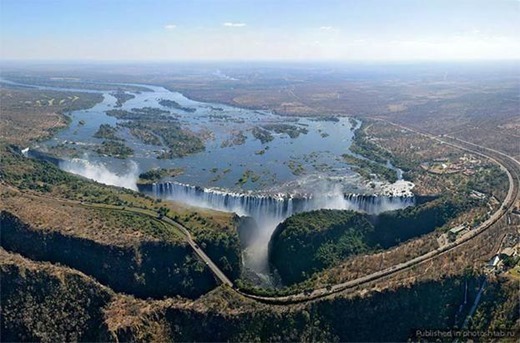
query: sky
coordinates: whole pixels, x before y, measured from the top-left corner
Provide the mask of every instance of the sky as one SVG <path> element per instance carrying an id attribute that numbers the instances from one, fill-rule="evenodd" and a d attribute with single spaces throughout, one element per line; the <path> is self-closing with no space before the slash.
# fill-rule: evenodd
<path id="1" fill-rule="evenodd" d="M 27 60 L 174 61 L 395 61 L 498 60 L 520 58 L 520 0 L 260 0 L 0 0 L 0 60 Z"/>

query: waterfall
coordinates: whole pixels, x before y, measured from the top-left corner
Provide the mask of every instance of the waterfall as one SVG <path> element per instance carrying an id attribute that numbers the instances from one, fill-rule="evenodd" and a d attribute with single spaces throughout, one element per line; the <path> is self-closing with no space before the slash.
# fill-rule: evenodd
<path id="1" fill-rule="evenodd" d="M 269 217 L 283 220 L 293 214 L 318 209 L 339 209 L 352 210 L 372 214 L 376 214 L 386 211 L 404 208 L 415 204 L 415 197 L 401 196 L 395 197 L 372 195 L 332 193 L 321 195 L 303 195 L 295 196 L 280 194 L 263 195 L 246 193 L 236 193 L 207 188 L 198 187 L 175 182 L 165 182 L 152 185 L 152 192 L 155 197 L 182 202 L 191 205 L 229 212 L 250 216 L 258 220 L 264 217 Z"/>
<path id="2" fill-rule="evenodd" d="M 266 195 L 249 193 L 235 193 L 214 189 L 198 187 L 175 182 L 165 182 L 152 185 L 141 191 L 150 192 L 156 197 L 180 202 L 194 206 L 229 212 L 234 212 L 242 216 L 251 216 L 256 222 L 260 232 L 254 232 L 251 244 L 245 250 L 243 256 L 246 269 L 254 273 L 262 286 L 267 287 L 273 286 L 273 279 L 269 275 L 269 267 L 267 262 L 268 246 L 272 234 L 278 224 L 293 214 L 308 211 L 320 209 L 337 209 L 352 210 L 372 214 L 376 214 L 386 211 L 404 208 L 415 204 L 415 196 L 397 196 L 393 197 L 387 196 L 352 194 L 344 194 L 340 192 L 332 192 L 323 194 L 303 195 L 271 194 Z"/>

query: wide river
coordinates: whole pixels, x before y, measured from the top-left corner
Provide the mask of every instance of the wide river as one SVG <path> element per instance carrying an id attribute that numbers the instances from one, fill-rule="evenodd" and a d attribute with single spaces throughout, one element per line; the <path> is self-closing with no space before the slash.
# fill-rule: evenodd
<path id="1" fill-rule="evenodd" d="M 29 147 L 36 150 L 68 152 L 60 156 L 64 161 L 60 168 L 108 184 L 135 189 L 138 175 L 153 168 L 182 168 L 183 174 L 154 187 L 154 195 L 199 206 L 234 212 L 253 217 L 259 228 L 253 241 L 244 254 L 245 267 L 261 278 L 266 285 L 271 283 L 267 261 L 267 248 L 270 237 L 277 224 L 294 213 L 322 208 L 349 209 L 374 213 L 401 208 L 413 205 L 412 184 L 401 180 L 390 186 L 380 182 L 366 182 L 344 162 L 342 155 L 348 153 L 358 121 L 345 117 L 334 120 L 281 116 L 265 111 L 250 110 L 221 104 L 198 102 L 162 87 L 147 85 L 130 85 L 148 89 L 148 91 L 130 93 L 136 97 L 125 102 L 119 109 L 130 111 L 147 107 L 164 110 L 184 128 L 204 139 L 205 150 L 185 157 L 168 159 L 156 158 L 166 147 L 145 144 L 131 134 L 128 128 L 118 125 L 125 122 L 109 115 L 105 112 L 116 108 L 116 98 L 109 92 L 103 92 L 104 100 L 91 108 L 70 113 L 71 124 L 49 140 Z M 117 136 L 134 151 L 133 156 L 123 159 L 100 155 L 96 151 L 103 139 L 93 137 L 103 123 L 117 128 Z M 301 134 L 290 137 L 287 132 L 270 132 L 274 139 L 263 143 L 252 134 L 254 128 L 274 126 L 282 124 L 290 125 Z M 354 194 L 380 194 L 391 188 L 393 194 L 406 197 L 359 197 Z M 160 105 L 160 100 L 174 100 L 182 109 L 172 109 Z M 71 91 L 67 88 L 36 87 L 42 89 Z M 249 175 L 248 182 L 237 182 L 245 173 Z M 0 82 L 12 83 L 1 78 Z M 122 85 L 114 85 L 114 90 Z"/>
<path id="2" fill-rule="evenodd" d="M 359 178 L 342 159 L 341 154 L 348 153 L 356 121 L 341 117 L 338 121 L 321 120 L 314 118 L 297 118 L 280 116 L 269 112 L 244 109 L 225 105 L 193 101 L 178 93 L 157 86 L 137 85 L 148 88 L 149 92 L 132 93 L 136 97 L 122 104 L 121 110 L 149 107 L 165 110 L 185 128 L 204 138 L 206 147 L 205 151 L 180 158 L 168 159 L 157 159 L 158 154 L 165 148 L 146 144 L 130 134 L 127 128 L 118 126 L 118 134 L 135 152 L 133 156 L 125 160 L 99 155 L 94 150 L 104 139 L 92 137 L 102 123 L 114 126 L 123 121 L 107 115 L 105 111 L 115 109 L 116 99 L 108 92 L 104 93 L 104 100 L 92 108 L 71 113 L 72 122 L 68 128 L 61 131 L 53 138 L 34 147 L 42 151 L 56 145 L 75 147 L 79 153 L 79 158 L 104 167 L 110 172 L 123 177 L 156 168 L 181 168 L 185 171 L 174 181 L 204 187 L 213 187 L 236 191 L 244 190 L 291 193 L 311 193 L 317 190 L 315 184 L 327 184 L 323 180 L 334 181 L 347 193 L 366 193 L 372 191 L 361 183 Z M 304 131 L 293 139 L 286 133 L 271 132 L 274 139 L 264 144 L 253 136 L 251 129 L 272 124 L 288 124 Z M 193 108 L 193 112 L 167 108 L 158 104 L 161 99 L 172 100 L 184 107 Z M 245 138 L 245 142 L 237 145 L 229 144 L 239 131 Z M 244 184 L 237 183 L 246 171 L 252 171 L 250 179 Z"/>

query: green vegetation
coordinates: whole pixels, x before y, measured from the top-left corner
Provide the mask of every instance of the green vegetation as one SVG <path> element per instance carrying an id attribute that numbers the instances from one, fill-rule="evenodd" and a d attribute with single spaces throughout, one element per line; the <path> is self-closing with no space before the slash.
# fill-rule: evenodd
<path id="1" fill-rule="evenodd" d="M 102 341 L 107 332 L 107 328 L 104 322 L 104 309 L 114 295 L 110 290 L 84 275 L 78 272 L 67 268 L 54 266 L 47 263 L 37 263 L 8 252 L 0 248 L 0 272 L 2 276 L 0 280 L 1 286 L 0 299 L 2 315 L 0 334 L 0 340 L 4 342 L 32 341 L 45 342 Z"/>
<path id="2" fill-rule="evenodd" d="M 182 174 L 185 170 L 182 168 L 172 168 L 168 169 L 162 168 L 156 168 L 140 174 L 139 177 L 138 183 L 145 184 L 154 183 L 159 181 L 165 177 L 175 177 Z"/>
<path id="3" fill-rule="evenodd" d="M 308 133 L 308 129 L 288 124 L 274 123 L 276 124 L 267 124 L 262 126 L 265 130 L 272 131 L 279 134 L 286 134 L 291 138 L 296 138 L 301 134 L 306 134 Z"/>
<path id="4" fill-rule="evenodd" d="M 351 146 L 350 151 L 363 157 L 371 161 L 386 165 L 389 160 L 394 166 L 397 166 L 406 172 L 412 169 L 417 165 L 416 161 L 411 160 L 409 156 L 399 156 L 394 155 L 382 147 L 367 135 L 366 130 L 372 124 L 364 119 L 359 128 L 355 131 Z"/>
<path id="5" fill-rule="evenodd" d="M 136 123 L 123 123 L 118 125 L 129 128 L 132 135 L 137 138 L 141 141 L 146 144 L 158 146 L 162 146 L 162 142 L 161 138 L 152 131 Z"/>
<path id="6" fill-rule="evenodd" d="M 44 161 L 26 158 L 16 151 L 16 147 L 0 145 L 0 158 L 3 162 L 0 166 L 0 175 L 3 181 L 21 190 L 32 190 L 47 193 L 51 193 L 55 196 L 76 200 L 117 205 L 126 205 L 124 197 L 131 194 L 137 194 L 129 190 L 105 186 L 97 183 L 68 173 L 61 170 L 54 164 Z"/>
<path id="7" fill-rule="evenodd" d="M 305 169 L 302 164 L 302 163 L 292 160 L 291 160 L 288 162 L 288 166 L 291 171 L 293 175 L 299 176 L 304 174 L 305 170 Z"/>
<path id="8" fill-rule="evenodd" d="M 98 130 L 93 136 L 93 137 L 98 138 L 100 138 L 112 140 L 120 140 L 122 139 L 116 136 L 117 128 L 114 127 L 109 124 L 101 124 Z"/>
<path id="9" fill-rule="evenodd" d="M 323 269 L 351 255 L 368 251 L 368 247 L 364 237 L 373 229 L 366 216 L 350 211 L 322 210 L 298 214 L 290 217 L 278 226 L 272 236 L 269 248 L 269 261 L 278 271 L 284 283 L 289 284 L 304 280 L 315 272 Z"/>
<path id="10" fill-rule="evenodd" d="M 391 153 L 383 149 L 378 145 L 371 140 L 369 138 L 366 133 L 366 130 L 368 126 L 367 122 L 363 121 L 360 127 L 355 131 L 354 136 L 350 150 L 354 153 L 358 154 L 368 159 L 379 163 L 386 164 L 389 159 L 390 161 L 393 157 Z"/>
<path id="11" fill-rule="evenodd" d="M 243 133 L 243 131 L 234 131 L 236 132 L 232 132 L 231 137 L 225 140 L 221 143 L 221 148 L 229 147 L 232 146 L 241 145 L 245 144 L 247 138 Z"/>
<path id="12" fill-rule="evenodd" d="M 130 156 L 134 153 L 133 149 L 128 147 L 122 142 L 114 140 L 105 140 L 96 150 L 97 153 L 101 155 L 105 155 L 114 157 L 122 159 L 128 158 Z"/>
<path id="13" fill-rule="evenodd" d="M 39 160 L 25 158 L 12 147 L 1 146 L 1 155 L 0 176 L 4 182 L 22 191 L 27 189 L 48 194 L 53 197 L 77 200 L 89 203 L 96 203 L 103 207 L 107 205 L 129 206 L 155 210 L 163 216 L 167 215 L 186 226 L 190 231 L 195 239 L 230 278 L 238 277 L 241 270 L 240 249 L 237 230 L 233 221 L 229 214 L 180 206 L 173 203 L 162 203 L 134 191 L 107 186 L 64 172 L 52 164 Z M 174 246 L 183 245 L 184 236 L 179 236 L 179 232 L 161 222 L 147 216 L 143 216 L 122 210 L 113 209 L 109 208 L 91 209 L 91 214 L 95 217 L 89 217 L 82 214 L 77 215 L 78 227 L 74 229 L 84 236 L 103 237 L 114 244 L 114 240 L 126 242 L 133 237 L 145 242 L 145 237 L 157 239 L 160 243 Z M 202 277 L 198 270 L 205 265 L 189 255 L 192 251 L 186 247 L 183 254 L 190 258 L 184 262 L 182 255 L 175 255 L 177 259 L 162 255 L 161 250 L 140 251 L 128 250 L 132 254 L 138 254 L 132 257 L 124 253 L 119 257 L 106 257 L 105 261 L 111 261 L 111 265 L 119 263 L 121 256 L 125 256 L 137 263 L 143 258 L 151 263 L 157 263 L 164 259 L 178 265 L 166 267 L 171 269 L 165 274 L 178 279 L 172 282 L 180 285 L 174 286 L 165 284 L 157 288 L 158 292 L 175 292 L 179 290 L 190 296 L 208 285 L 209 280 L 213 280 L 212 275 L 208 278 L 207 271 L 202 272 L 204 280 L 197 281 L 196 277 Z M 49 236 L 41 236 L 28 238 L 36 245 L 43 239 L 49 247 L 53 244 L 73 244 L 65 242 L 60 243 L 60 233 Z M 153 278 L 162 276 L 157 266 L 157 274 L 147 274 L 146 286 L 142 291 L 149 292 L 155 288 Z M 62 252 L 62 248 L 55 248 L 56 252 L 65 265 L 69 265 L 69 256 L 58 254 L 79 253 L 78 249 Z M 95 253 L 88 240 L 83 243 L 82 238 L 77 238 L 79 243 L 87 245 L 85 254 Z M 129 287 L 135 287 L 131 292 L 137 292 L 139 277 L 138 272 L 134 281 L 129 282 Z M 20 248 L 40 250 L 42 254 L 50 253 L 54 248 L 44 249 L 26 247 L 20 243 Z M 39 220 L 46 222 L 46 214 L 40 211 Z M 103 222 L 103 231 L 96 226 L 99 221 Z M 152 172 L 143 176 L 153 178 L 156 173 Z M 47 260 L 49 255 L 42 255 L 40 259 Z M 23 235 L 19 233 L 13 236 L 23 239 Z M 128 268 L 135 268 L 127 260 Z M 107 244 L 106 249 L 116 249 Z M 2 231 L 2 238 L 9 237 Z M 9 226 L 1 224 L 2 230 Z M 73 236 L 65 239 L 76 240 Z M 67 211 L 74 217 L 70 209 Z"/>
<path id="14" fill-rule="evenodd" d="M 242 186 L 249 181 L 253 182 L 253 183 L 258 181 L 260 178 L 260 176 L 256 174 L 253 170 L 248 170 L 245 170 L 243 174 L 240 178 L 235 184 L 239 186 Z"/>
<path id="15" fill-rule="evenodd" d="M 214 221 L 213 222 L 195 212 L 187 212 L 182 215 L 176 215 L 174 219 L 190 227 L 190 232 L 203 250 L 231 280 L 239 279 L 242 269 L 242 253 L 237 228 L 240 223 L 239 218 L 235 217 L 232 224 L 219 224 Z"/>
<path id="16" fill-rule="evenodd" d="M 299 306 L 262 306 L 250 304 L 251 312 L 245 310 L 248 306 L 240 307 L 242 311 L 232 311 L 232 315 L 224 313 L 218 314 L 211 312 L 204 316 L 196 315 L 192 312 L 170 311 L 168 327 L 183 327 L 182 323 L 190 323 L 191 318 L 196 317 L 206 330 L 187 330 L 175 336 L 173 340 L 186 341 L 208 341 L 207 331 L 212 332 L 210 340 L 227 341 L 297 341 L 360 342 L 382 341 L 403 342 L 409 340 L 418 341 L 413 337 L 418 327 L 424 330 L 451 329 L 461 300 L 464 296 L 465 283 L 467 282 L 469 300 L 475 296 L 477 283 L 476 277 L 465 278 L 461 276 L 437 281 L 423 282 L 381 291 L 371 292 L 363 296 L 343 297 L 339 296 L 331 299 L 320 300 Z M 226 300 L 218 302 L 218 306 L 226 306 L 232 295 L 227 292 L 219 296 Z M 234 309 L 241 305 L 233 302 L 230 309 Z"/>
<path id="17" fill-rule="evenodd" d="M 96 215 L 103 218 L 103 225 L 110 227 L 115 227 L 138 228 L 139 232 L 164 242 L 170 242 L 182 244 L 184 237 L 177 231 L 167 226 L 159 220 L 154 220 L 149 217 L 122 210 L 116 210 L 99 208 L 101 209 L 95 209 Z"/>
<path id="18" fill-rule="evenodd" d="M 188 131 L 184 130 L 178 125 L 172 125 L 169 127 L 165 127 L 161 125 L 153 127 L 153 132 L 162 138 L 166 145 L 170 150 L 159 155 L 158 159 L 169 159 L 187 156 L 188 155 L 197 153 L 205 150 L 204 142 L 195 134 Z"/>
<path id="19" fill-rule="evenodd" d="M 259 127 L 254 127 L 252 130 L 252 135 L 257 139 L 263 144 L 265 144 L 273 140 L 274 138 L 272 134 L 268 131 Z"/>
<path id="20" fill-rule="evenodd" d="M 319 122 L 339 122 L 340 119 L 338 117 L 332 116 L 324 116 L 322 117 L 318 117 L 309 119 L 309 120 Z"/>
<path id="21" fill-rule="evenodd" d="M 376 174 L 391 183 L 397 181 L 397 172 L 379 163 L 356 157 L 345 153 L 342 157 L 348 164 L 352 166 L 352 170 L 353 170 L 362 176 L 366 179 L 371 180 L 372 178 L 372 174 Z"/>
<path id="22" fill-rule="evenodd" d="M 211 273 L 204 263 L 198 260 L 189 246 L 183 242 L 167 241 L 151 241 L 146 239 L 131 245 L 104 244 L 95 240 L 67 234 L 60 231 L 50 231 L 36 229 L 31 225 L 25 223 L 12 214 L 3 210 L 0 215 L 0 222 L 2 236 L 1 245 L 7 250 L 19 253 L 33 260 L 59 263 L 81 271 L 117 291 L 132 294 L 136 296 L 146 298 L 151 297 L 155 298 L 178 295 L 195 298 L 215 287 L 215 281 Z M 132 220 L 137 218 L 117 215 L 117 219 Z M 160 230 L 157 225 L 151 225 L 148 230 Z M 133 225 L 144 223 L 139 221 Z"/>
<path id="23" fill-rule="evenodd" d="M 486 194 L 490 196 L 494 195 L 499 199 L 504 199 L 508 188 L 508 182 L 507 174 L 496 165 L 494 164 L 489 164 L 470 177 L 466 185 L 467 192 L 474 190 Z"/>
<path id="24" fill-rule="evenodd" d="M 213 277 L 190 251 L 184 250 L 174 233 L 157 220 L 136 218 L 132 213 L 102 209 L 90 211 L 104 220 L 107 228 L 84 226 L 83 218 L 68 208 L 70 216 L 59 215 L 63 204 L 55 205 L 48 214 L 40 212 L 38 205 L 60 197 L 102 204 L 117 204 L 154 209 L 162 216 L 167 215 L 185 224 L 208 254 L 232 279 L 240 270 L 240 250 L 233 225 L 222 225 L 197 208 L 179 212 L 175 204 L 156 201 L 138 193 L 106 186 L 64 173 L 51 164 L 25 158 L 0 144 L 0 171 L 2 208 L 9 198 L 19 198 L 20 206 L 37 213 L 33 222 L 19 222 L 2 211 L 0 230 L 2 243 L 31 257 L 56 263 L 33 262 L 0 248 L 1 341 L 266 341 L 419 341 L 413 334 L 416 329 L 449 329 L 460 324 L 473 300 L 480 281 L 476 275 L 467 274 L 424 282 L 420 280 L 436 278 L 431 269 L 440 269 L 441 263 L 433 263 L 429 273 L 425 270 L 411 271 L 401 279 L 385 280 L 357 291 L 299 305 L 273 306 L 248 300 L 225 287 L 215 288 Z M 440 89 L 452 99 L 446 108 L 436 89 L 427 92 L 414 86 L 413 99 L 401 99 L 396 92 L 383 94 L 364 80 L 366 88 L 359 92 L 349 81 L 319 88 L 312 80 L 290 76 L 283 83 L 265 82 L 271 90 L 266 92 L 249 78 L 237 87 L 229 87 L 229 81 L 212 81 L 207 87 L 197 78 L 196 88 L 222 98 L 231 92 L 245 92 L 231 95 L 228 102 L 258 104 L 277 110 L 283 107 L 265 103 L 267 95 L 280 93 L 284 104 L 287 98 L 286 82 L 299 81 L 294 93 L 306 101 L 308 106 L 295 101 L 299 113 L 338 113 L 332 108 L 351 113 L 380 113 L 386 104 L 384 96 L 411 106 L 408 115 L 405 109 L 389 120 L 414 119 L 411 113 L 418 113 L 412 126 L 436 122 L 422 127 L 438 133 L 439 122 L 444 128 L 451 123 L 438 119 L 437 114 L 448 113 L 458 120 L 475 123 L 460 110 L 485 105 L 479 124 L 480 131 L 461 130 L 460 126 L 452 129 L 463 135 L 474 136 L 500 150 L 500 139 L 513 141 L 496 124 L 496 116 L 491 120 L 493 129 L 486 134 L 489 113 L 505 113 L 490 108 L 505 98 L 516 115 L 517 87 L 502 96 L 474 94 L 457 108 L 457 93 Z M 449 201 L 442 199 L 424 206 L 373 217 L 361 216 L 362 231 L 349 226 L 321 244 L 305 241 L 310 263 L 335 264 L 353 254 L 373 251 L 385 246 L 390 246 L 438 227 L 446 229 L 451 217 L 474 206 L 455 197 Z M 518 282 L 504 282 L 503 276 L 491 276 L 471 325 L 471 330 L 514 330 L 518 336 L 518 301 Z M 79 101 L 77 95 L 67 99 L 51 96 L 40 98 L 18 112 L 24 114 L 27 108 L 42 108 L 30 121 L 8 126 L 2 139 L 22 145 L 53 132 L 67 122 L 64 118 L 53 128 L 59 116 L 49 116 L 43 126 L 31 125 L 58 106 Z M 445 184 L 477 190 L 500 199 L 507 183 L 503 173 L 483 166 L 463 184 L 465 177 L 454 175 Z M 134 228 L 135 239 L 125 244 L 98 243 L 117 224 Z M 316 238 L 327 237 L 330 228 L 349 220 L 346 213 L 336 219 L 330 216 L 317 220 L 308 218 L 297 225 L 311 223 L 317 228 Z M 152 126 L 130 128 L 132 134 L 159 146 L 167 146 Z M 448 264 L 455 259 L 457 268 L 463 263 L 481 264 L 480 258 L 469 261 L 467 249 L 457 253 L 443 255 Z M 72 224 L 58 234 L 50 224 L 49 213 L 61 219 L 71 219 Z M 158 115 L 165 123 L 172 118 L 143 110 L 142 123 L 148 126 Z M 485 242 L 468 246 L 478 251 L 494 240 L 484 234 Z M 294 290 L 311 292 L 311 285 L 304 282 L 294 285 Z M 376 138 L 365 138 L 384 152 L 387 146 Z M 27 193 L 48 195 L 43 201 L 21 196 Z M 2 124 L 10 120 L 4 109 L 2 97 Z M 382 155 L 381 164 L 389 159 L 401 168 L 405 165 Z M 137 299 L 133 296 L 169 298 L 165 300 Z M 467 288 L 468 304 L 459 312 Z M 179 299 L 178 295 L 199 298 L 195 301 Z M 308 266 L 302 266 L 306 276 L 314 271 Z M 86 228 L 82 237 L 73 231 L 78 228 Z M 95 281 L 92 277 L 115 290 L 118 294 Z M 324 99 L 333 107 L 325 107 L 320 99 Z M 88 274 L 83 274 L 64 266 L 71 266 Z M 277 290 L 261 290 L 267 294 L 275 294 Z M 425 102 L 419 109 L 413 101 Z M 405 153 L 411 144 L 402 144 Z M 247 94 L 255 87 L 255 96 Z M 460 271 L 449 270 L 447 276 Z M 187 77 L 179 82 L 190 83 Z"/>
<path id="25" fill-rule="evenodd" d="M 127 93 L 123 89 L 119 89 L 115 92 L 110 94 L 116 98 L 116 103 L 115 107 L 122 107 L 123 104 L 127 101 L 131 99 L 135 98 L 135 95 Z"/>
<path id="26" fill-rule="evenodd" d="M 195 108 L 185 107 L 181 106 L 180 104 L 175 101 L 166 99 L 160 99 L 158 103 L 162 106 L 173 109 L 176 109 L 181 110 L 186 112 L 191 113 L 195 112 L 197 110 Z"/>
<path id="27" fill-rule="evenodd" d="M 520 304 L 516 301 L 512 301 L 512 299 L 518 299 L 518 280 L 509 280 L 504 278 L 496 281 L 489 281 L 482 296 L 481 301 L 470 323 L 469 330 L 479 330 L 484 331 L 488 330 L 495 331 L 509 331 L 519 333 L 520 329 L 519 324 Z"/>
<path id="28" fill-rule="evenodd" d="M 137 341 L 147 338 L 153 341 L 307 341 L 396 341 L 419 340 L 413 336 L 417 328 L 428 330 L 452 328 L 467 282 L 469 299 L 473 299 L 478 288 L 477 277 L 451 277 L 440 281 L 420 282 L 413 285 L 370 293 L 364 296 L 341 297 L 313 302 L 297 307 L 273 307 L 245 301 L 228 290 L 221 289 L 196 302 L 187 302 L 171 299 L 165 302 L 145 301 L 112 292 L 87 276 L 65 267 L 32 261 L 4 252 L 0 257 L 1 282 L 2 324 L 1 341 L 40 341 L 44 342 L 71 341 Z M 496 307 L 506 304 L 514 310 L 516 302 L 497 297 Z M 512 328 L 517 312 L 511 312 L 512 317 L 506 317 L 510 326 L 491 326 L 495 328 Z M 483 311 L 483 319 L 489 320 L 491 314 Z M 482 325 L 483 330 L 490 328 Z"/>
<path id="29" fill-rule="evenodd" d="M 371 241 L 385 249 L 396 245 L 400 243 L 418 236 L 431 232 L 437 228 L 441 228 L 451 220 L 463 212 L 472 208 L 476 202 L 469 199 L 459 199 L 455 197 L 448 198 L 439 198 L 421 205 L 394 211 L 384 212 L 371 220 L 375 226 L 374 236 Z"/>
<path id="30" fill-rule="evenodd" d="M 204 143 L 200 137 L 188 130 L 182 128 L 177 120 L 169 116 L 163 115 L 170 112 L 156 108 L 146 107 L 138 109 L 134 108 L 132 111 L 120 110 L 121 109 L 107 111 L 106 113 L 119 119 L 129 120 L 129 122 L 122 123 L 119 125 L 129 128 L 131 133 L 145 143 L 154 145 L 167 147 L 169 150 L 161 153 L 157 158 L 164 159 L 168 159 L 186 156 L 195 153 L 203 151 L 205 147 Z"/>
<path id="31" fill-rule="evenodd" d="M 119 119 L 130 120 L 150 120 L 165 119 L 170 117 L 164 115 L 170 112 L 157 108 L 145 107 L 143 108 L 132 108 L 131 111 L 116 109 L 106 111 L 107 115 L 115 117 Z"/>
<path id="32" fill-rule="evenodd" d="M 321 210 L 293 215 L 280 224 L 276 229 L 271 239 L 269 253 L 269 261 L 279 272 L 283 282 L 289 284 L 304 281 L 317 272 L 334 265 L 352 255 L 373 252 L 382 248 L 387 249 L 400 243 L 430 232 L 441 227 L 465 210 L 471 208 L 470 201 L 447 200 L 439 197 L 439 199 L 417 206 L 394 211 L 385 212 L 376 216 L 369 216 L 365 214 L 349 211 L 335 210 Z"/>

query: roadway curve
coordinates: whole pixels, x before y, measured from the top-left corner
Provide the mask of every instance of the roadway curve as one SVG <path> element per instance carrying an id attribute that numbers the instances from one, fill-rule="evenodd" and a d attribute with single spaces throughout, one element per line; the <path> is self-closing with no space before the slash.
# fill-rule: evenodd
<path id="1" fill-rule="evenodd" d="M 455 241 L 437 249 L 417 257 L 382 270 L 356 279 L 322 288 L 316 289 L 310 293 L 304 292 L 286 296 L 261 296 L 248 293 L 235 287 L 233 283 L 207 255 L 193 239 L 188 229 L 181 224 L 166 216 L 158 217 L 156 212 L 140 208 L 118 206 L 99 204 L 89 204 L 78 201 L 52 198 L 52 200 L 77 204 L 88 207 L 101 207 L 109 209 L 131 212 L 149 216 L 181 231 L 185 236 L 187 242 L 196 254 L 208 267 L 219 281 L 243 296 L 261 302 L 273 304 L 285 304 L 306 302 L 329 296 L 340 292 L 351 291 L 364 284 L 385 278 L 423 263 L 457 248 L 471 240 L 485 231 L 502 218 L 514 204 L 519 193 L 520 175 L 520 163 L 509 156 L 496 150 L 486 148 L 452 137 L 444 136 L 445 139 L 384 120 L 378 119 L 403 129 L 411 131 L 450 146 L 488 158 L 498 164 L 507 173 L 509 181 L 509 187 L 507 195 L 498 211 L 477 227 Z M 29 195 L 35 198 L 45 198 L 45 196 Z"/>
<path id="2" fill-rule="evenodd" d="M 429 261 L 439 256 L 456 249 L 484 232 L 501 219 L 512 207 L 519 194 L 520 174 L 520 163 L 511 157 L 499 151 L 482 147 L 453 137 L 445 136 L 447 138 L 456 142 L 451 142 L 433 135 L 416 130 L 384 120 L 378 119 L 403 129 L 411 131 L 450 146 L 481 156 L 488 158 L 498 164 L 507 174 L 509 182 L 509 187 L 507 195 L 500 207 L 491 217 L 469 232 L 453 242 L 437 249 L 407 261 L 359 278 L 324 288 L 316 289 L 309 293 L 300 293 L 288 296 L 270 297 L 253 295 L 238 290 L 239 293 L 249 298 L 262 302 L 278 304 L 297 303 L 310 301 L 353 289 L 364 284 L 388 277 L 402 271 L 407 270 L 415 266 Z"/>

